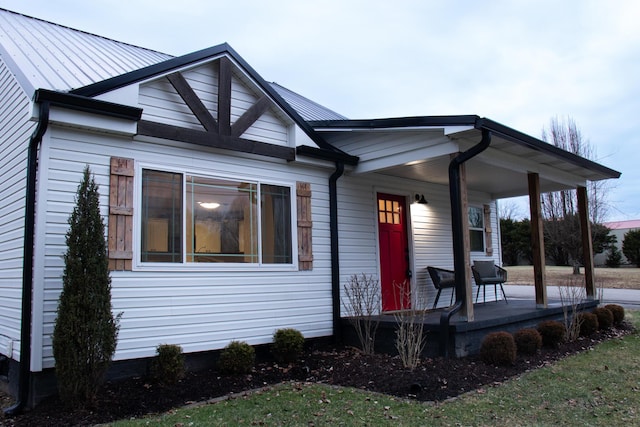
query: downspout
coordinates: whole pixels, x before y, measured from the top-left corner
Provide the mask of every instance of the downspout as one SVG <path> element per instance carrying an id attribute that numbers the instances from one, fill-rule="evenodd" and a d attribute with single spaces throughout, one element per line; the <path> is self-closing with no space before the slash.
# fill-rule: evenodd
<path id="1" fill-rule="evenodd" d="M 20 361 L 18 385 L 17 400 L 14 405 L 4 410 L 5 415 L 13 416 L 21 413 L 28 401 L 30 388 L 31 374 L 31 350 L 33 271 L 35 219 L 36 186 L 38 159 L 38 152 L 43 136 L 47 129 L 49 121 L 49 101 L 42 101 L 40 105 L 38 122 L 36 128 L 29 141 L 27 164 L 27 176 L 25 206 L 25 215 L 23 255 L 22 302 L 20 346 Z"/>
<path id="2" fill-rule="evenodd" d="M 463 222 L 465 219 L 462 210 L 462 194 L 460 184 L 460 166 L 489 147 L 491 140 L 491 134 L 489 130 L 483 128 L 476 123 L 476 127 L 480 127 L 482 131 L 482 138 L 480 142 L 466 151 L 461 153 L 451 160 L 449 167 L 449 183 L 451 210 L 455 282 L 456 302 L 449 310 L 442 312 L 440 320 L 440 349 L 443 357 L 448 357 L 450 318 L 461 309 L 466 299 L 466 281 L 467 273 L 465 263 L 465 255 L 463 228 Z"/>
<path id="3" fill-rule="evenodd" d="M 335 342 L 340 342 L 342 339 L 342 332 L 340 308 L 340 280 L 339 257 L 338 220 L 337 185 L 337 180 L 344 174 L 344 163 L 337 160 L 335 172 L 329 178 L 330 237 L 331 255 L 331 280 L 333 327 L 333 337 Z"/>

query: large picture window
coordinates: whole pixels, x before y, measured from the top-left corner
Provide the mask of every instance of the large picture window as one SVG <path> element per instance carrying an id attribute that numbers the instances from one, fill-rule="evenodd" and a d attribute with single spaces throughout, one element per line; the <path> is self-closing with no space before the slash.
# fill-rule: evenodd
<path id="1" fill-rule="evenodd" d="M 203 263 L 284 264 L 292 264 L 291 187 L 240 180 L 233 180 L 148 170 L 142 170 L 142 227 L 141 262 Z"/>
<path id="2" fill-rule="evenodd" d="M 468 218 L 470 238 L 470 250 L 473 252 L 482 252 L 485 250 L 484 239 L 484 210 L 480 207 L 471 206 L 468 210 Z"/>

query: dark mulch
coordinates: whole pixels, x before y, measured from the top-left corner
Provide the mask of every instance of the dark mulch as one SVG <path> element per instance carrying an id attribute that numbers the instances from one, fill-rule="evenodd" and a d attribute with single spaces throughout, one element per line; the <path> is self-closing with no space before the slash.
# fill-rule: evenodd
<path id="1" fill-rule="evenodd" d="M 316 345 L 308 350 L 302 361 L 292 366 L 282 367 L 272 362 L 259 363 L 252 374 L 243 376 L 222 376 L 215 369 L 188 373 L 186 377 L 173 387 L 162 387 L 145 378 L 137 378 L 104 385 L 93 410 L 64 410 L 56 398 L 42 402 L 37 408 L 12 419 L 0 419 L 1 424 L 9 426 L 55 426 L 90 425 L 166 411 L 174 407 L 258 388 L 286 381 L 304 381 L 354 387 L 422 401 L 441 401 L 484 386 L 497 384 L 522 373 L 543 366 L 567 356 L 590 348 L 599 342 L 628 334 L 632 329 L 629 324 L 563 345 L 556 349 L 543 348 L 536 356 L 518 356 L 516 363 L 508 367 L 497 367 L 486 365 L 476 356 L 458 359 L 448 359 L 436 358 L 423 360 L 421 365 L 413 371 L 403 369 L 399 358 L 383 354 L 365 355 L 352 348 L 329 348 Z"/>

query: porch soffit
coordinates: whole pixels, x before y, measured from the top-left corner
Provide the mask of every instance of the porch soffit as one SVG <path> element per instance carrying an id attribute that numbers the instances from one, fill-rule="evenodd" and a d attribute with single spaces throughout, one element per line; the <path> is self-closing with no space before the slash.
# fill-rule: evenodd
<path id="1" fill-rule="evenodd" d="M 611 177 L 590 168 L 527 145 L 517 143 L 499 135 L 492 135 L 492 141 L 489 149 L 467 163 L 467 185 L 470 190 L 488 193 L 495 199 L 518 196 L 528 195 L 528 185 L 527 176 L 529 172 L 539 173 L 541 192 L 547 192 L 575 188 L 589 180 L 607 179 Z M 433 129 L 429 130 L 430 138 L 422 138 L 422 145 L 412 146 L 407 142 L 403 144 L 403 133 L 398 133 L 393 145 L 395 151 L 369 148 L 369 153 L 358 153 L 361 159 L 360 163 L 353 173 L 376 173 L 444 185 L 448 185 L 448 167 L 451 154 L 461 152 L 478 143 L 481 131 L 465 129 L 457 133 L 448 127 L 448 137 L 442 127 L 437 138 L 433 133 Z M 339 142 L 346 136 L 334 134 L 334 138 L 329 138 L 330 142 L 349 152 L 357 146 L 354 142 L 358 139 L 353 134 L 348 138 L 350 142 L 344 146 Z M 372 138 L 375 133 L 353 131 L 362 138 Z"/>

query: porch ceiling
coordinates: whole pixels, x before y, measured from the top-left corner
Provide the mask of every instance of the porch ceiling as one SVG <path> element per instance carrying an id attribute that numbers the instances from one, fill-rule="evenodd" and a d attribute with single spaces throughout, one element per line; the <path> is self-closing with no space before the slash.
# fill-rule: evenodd
<path id="1" fill-rule="evenodd" d="M 360 157 L 360 163 L 351 173 L 377 173 L 416 180 L 448 185 L 448 167 L 451 156 L 468 149 L 480 141 L 482 128 L 491 131 L 492 139 L 488 149 L 466 163 L 467 183 L 469 190 L 489 193 L 494 199 L 528 195 L 528 184 L 527 175 L 531 172 L 539 174 L 541 191 L 545 192 L 575 188 L 587 182 L 619 177 L 619 172 L 560 149 L 547 143 L 494 122 L 474 116 L 449 116 L 398 119 L 390 124 L 389 119 L 383 122 L 369 121 L 362 123 L 358 121 L 336 122 L 317 127 L 332 144 L 342 147 L 342 141 L 346 150 L 362 148 L 362 152 L 352 152 Z M 416 144 L 418 134 L 423 138 L 421 144 Z M 373 145 L 387 149 L 372 149 Z M 420 119 L 420 126 L 414 125 Z"/>

